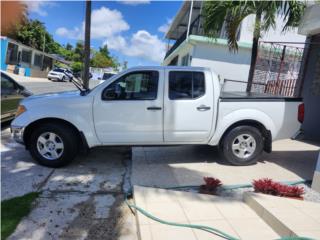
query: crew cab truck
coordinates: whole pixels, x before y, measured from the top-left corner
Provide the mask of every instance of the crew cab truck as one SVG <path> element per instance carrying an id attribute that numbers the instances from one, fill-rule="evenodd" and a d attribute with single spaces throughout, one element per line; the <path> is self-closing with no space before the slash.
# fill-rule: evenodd
<path id="1" fill-rule="evenodd" d="M 273 140 L 291 137 L 299 130 L 300 123 L 297 118 L 298 113 L 301 122 L 303 111 L 302 99 L 269 96 L 265 94 L 229 93 L 220 93 L 220 86 L 217 75 L 209 69 L 193 67 L 160 67 L 142 67 L 132 68 L 114 76 L 89 91 L 83 92 L 75 91 L 32 96 L 22 101 L 19 107 L 16 117 L 11 126 L 13 136 L 16 141 L 24 144 L 34 158 L 41 164 L 52 167 L 60 167 L 70 162 L 80 149 L 105 145 L 172 145 L 197 144 L 219 146 L 226 160 L 235 165 L 246 165 L 255 163 L 262 151 L 270 152 Z"/>

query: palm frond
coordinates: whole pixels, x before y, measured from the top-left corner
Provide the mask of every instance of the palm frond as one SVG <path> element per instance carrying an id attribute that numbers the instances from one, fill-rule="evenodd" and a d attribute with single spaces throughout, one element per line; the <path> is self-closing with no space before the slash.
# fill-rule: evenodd
<path id="1" fill-rule="evenodd" d="M 294 27 L 298 27 L 302 18 L 304 11 L 306 7 L 306 2 L 294 0 L 290 1 L 288 1 L 287 0 L 286 5 L 283 6 L 284 16 L 283 18 L 286 23 L 283 29 L 283 31 L 285 31 L 290 28 Z"/>
<path id="2" fill-rule="evenodd" d="M 228 45 L 230 50 L 235 51 L 238 49 L 237 38 L 237 33 L 240 25 L 243 19 L 250 14 L 254 13 L 252 6 L 252 1 L 206 1 L 204 5 L 204 9 L 203 13 L 204 17 L 204 34 L 212 38 L 218 37 L 222 28 L 225 24 L 228 41 Z"/>

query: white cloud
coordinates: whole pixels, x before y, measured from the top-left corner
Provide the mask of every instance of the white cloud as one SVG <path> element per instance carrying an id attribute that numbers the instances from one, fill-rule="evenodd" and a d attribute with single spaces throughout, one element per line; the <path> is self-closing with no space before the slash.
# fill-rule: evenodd
<path id="1" fill-rule="evenodd" d="M 127 56 L 135 57 L 139 57 L 159 63 L 162 61 L 165 53 L 165 43 L 159 39 L 157 35 L 152 35 L 148 32 L 144 30 L 140 30 L 133 34 L 130 40 L 126 42 L 126 39 L 121 36 L 116 36 L 112 38 L 109 38 L 104 42 L 108 44 L 109 49 L 112 49 L 118 51 Z"/>
<path id="2" fill-rule="evenodd" d="M 108 44 L 108 48 L 119 52 L 126 56 L 142 58 L 155 62 L 160 63 L 163 59 L 165 52 L 165 44 L 157 35 L 153 35 L 144 30 L 140 30 L 133 34 L 130 38 L 126 39 L 123 35 L 123 32 L 129 30 L 130 26 L 123 18 L 122 13 L 116 10 L 111 10 L 105 7 L 100 8 L 92 11 L 91 22 L 91 39 L 99 39 L 104 40 L 104 44 Z M 69 29 L 62 27 L 56 29 L 56 35 L 72 39 L 83 39 L 84 35 L 84 21 L 80 27 L 74 27 L 73 29 Z"/>
<path id="3" fill-rule="evenodd" d="M 56 5 L 54 2 L 44 1 L 24 1 L 24 2 L 26 5 L 29 13 L 35 13 L 41 16 L 47 16 L 48 14 L 47 9 Z"/>
<path id="4" fill-rule="evenodd" d="M 56 32 L 56 36 L 57 35 L 71 39 L 82 39 L 84 38 L 83 33 L 84 32 L 77 27 L 73 28 L 75 29 L 70 30 L 64 27 L 59 27 L 61 28 L 56 29 L 55 34 Z"/>
<path id="5" fill-rule="evenodd" d="M 123 4 L 130 5 L 136 6 L 135 5 L 145 4 L 149 4 L 150 2 L 150 0 L 119 0 L 117 1 Z"/>
<path id="6" fill-rule="evenodd" d="M 158 30 L 159 32 L 166 33 L 168 30 L 172 22 L 172 19 L 167 19 L 167 22 L 159 27 Z"/>
<path id="7" fill-rule="evenodd" d="M 122 13 L 116 10 L 111 10 L 105 7 L 101 7 L 100 9 L 96 9 L 92 11 L 91 18 L 91 39 L 100 39 L 113 36 L 117 34 L 130 28 L 127 22 L 123 18 Z M 70 29 L 63 27 L 58 28 L 55 33 L 60 36 L 66 37 L 72 39 L 82 39 L 84 36 L 84 23 L 83 21 L 81 28 L 77 27 Z"/>
<path id="8" fill-rule="evenodd" d="M 101 7 L 100 9 L 94 10 L 93 10 L 91 18 L 91 37 L 94 39 L 109 37 L 119 33 L 127 30 L 130 28 L 128 24 L 123 18 L 122 13 L 117 10 L 111 10 L 105 7 Z"/>

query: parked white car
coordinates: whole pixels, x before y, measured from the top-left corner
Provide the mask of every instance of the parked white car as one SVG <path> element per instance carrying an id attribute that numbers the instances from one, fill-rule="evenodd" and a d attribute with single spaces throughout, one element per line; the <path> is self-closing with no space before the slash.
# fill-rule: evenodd
<path id="1" fill-rule="evenodd" d="M 216 74 L 205 68 L 183 67 L 137 67 L 125 71 L 107 80 L 90 91 L 86 92 L 76 91 L 32 96 L 22 101 L 18 114 L 11 126 L 13 136 L 16 141 L 24 144 L 34 158 L 41 164 L 52 167 L 60 167 L 70 162 L 76 155 L 80 149 L 106 145 L 156 145 L 201 144 L 215 146 L 219 146 L 225 158 L 234 165 L 248 165 L 256 162 L 262 151 L 271 152 L 273 140 L 291 137 L 298 131 L 302 120 L 304 107 L 300 98 L 275 97 L 264 94 L 230 93 L 220 93 L 220 85 Z"/>
<path id="2" fill-rule="evenodd" d="M 47 77 L 49 81 L 50 80 L 65 81 L 71 81 L 73 78 L 73 74 L 70 70 L 62 68 L 56 68 L 50 71 L 49 72 Z"/>

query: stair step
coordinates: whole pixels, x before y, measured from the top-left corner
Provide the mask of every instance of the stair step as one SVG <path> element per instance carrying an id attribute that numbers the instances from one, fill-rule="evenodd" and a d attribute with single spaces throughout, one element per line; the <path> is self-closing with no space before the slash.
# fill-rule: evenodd
<path id="1" fill-rule="evenodd" d="M 302 237 L 307 237 L 315 239 L 320 239 L 320 204 L 313 202 L 281 197 L 272 196 L 264 194 L 252 193 L 247 192 L 244 196 L 244 201 L 278 234 L 282 237 L 286 237 L 290 236 L 295 237 L 299 236 Z"/>

